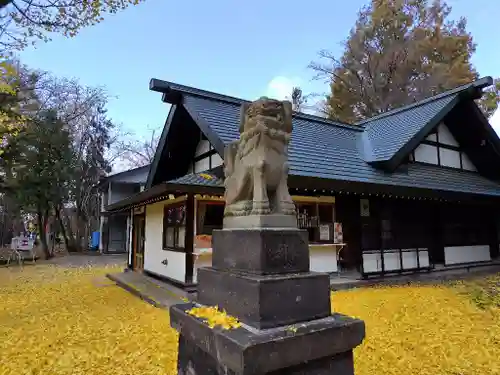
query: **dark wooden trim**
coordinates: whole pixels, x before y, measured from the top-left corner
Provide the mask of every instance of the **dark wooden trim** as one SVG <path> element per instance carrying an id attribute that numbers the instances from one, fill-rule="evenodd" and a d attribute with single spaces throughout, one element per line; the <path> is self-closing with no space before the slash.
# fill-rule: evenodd
<path id="1" fill-rule="evenodd" d="M 193 162 L 196 162 L 204 159 L 213 155 L 217 154 L 217 151 L 214 149 L 213 149 L 199 155 L 195 157 L 194 156 Z"/>
<path id="2" fill-rule="evenodd" d="M 167 247 L 163 247 L 163 249 L 161 250 L 167 251 L 181 253 L 186 253 L 185 249 L 183 248 L 177 248 Z"/>
<path id="3" fill-rule="evenodd" d="M 112 211 L 113 213 L 129 209 L 135 206 L 144 205 L 149 200 L 164 197 L 164 199 L 158 199 L 158 201 L 165 200 L 168 194 L 185 194 L 189 193 L 202 194 L 224 194 L 224 187 L 222 186 L 199 185 L 179 184 L 164 182 L 142 192 L 136 194 L 106 207 L 107 211 Z"/>
<path id="4" fill-rule="evenodd" d="M 145 188 L 147 189 L 151 188 L 157 169 L 165 147 L 167 143 L 168 134 L 175 115 L 177 109 L 177 105 L 175 103 L 170 109 L 170 110 L 164 125 L 157 148 L 156 149 L 154 158 L 151 164 L 147 179 Z"/>
<path id="5" fill-rule="evenodd" d="M 214 131 L 208 123 L 200 116 L 199 116 L 197 112 L 186 106 L 184 107 L 189 115 L 193 120 L 202 132 L 207 138 L 210 143 L 217 151 L 219 155 L 223 155 L 225 146 L 222 140 L 219 136 L 216 131 Z"/>
<path id="6" fill-rule="evenodd" d="M 412 150 L 414 150 L 427 136 L 430 132 L 434 129 L 443 121 L 445 117 L 460 101 L 459 95 L 456 95 L 447 105 L 438 112 L 435 116 L 402 147 L 399 149 L 389 161 L 385 163 L 386 167 L 389 172 L 394 172 L 401 164 Z"/>
<path id="7" fill-rule="evenodd" d="M 162 246 L 163 250 L 170 251 L 186 253 L 186 243 L 184 243 L 184 247 L 178 247 L 179 237 L 179 228 L 184 227 L 185 235 L 187 230 L 187 212 L 186 201 L 183 201 L 172 204 L 165 204 L 163 208 L 163 219 L 162 242 Z M 167 211 L 171 209 L 177 209 L 184 206 L 184 224 L 174 223 L 168 223 L 167 218 Z M 170 246 L 166 244 L 166 233 L 168 228 L 174 228 L 174 245 Z"/>
<path id="8" fill-rule="evenodd" d="M 457 167 L 452 167 L 440 165 L 437 165 L 432 163 L 417 161 L 415 161 L 411 163 L 417 164 L 433 166 L 440 168 L 456 171 L 471 173 L 477 174 L 478 172 L 473 170 L 465 169 Z M 460 161 L 462 165 L 462 159 L 461 157 L 462 153 L 459 153 L 460 157 Z"/>
<path id="9" fill-rule="evenodd" d="M 189 194 L 186 201 L 186 222 L 185 237 L 186 266 L 185 279 L 187 283 L 193 283 L 194 261 L 193 249 L 194 245 L 194 234 L 195 212 L 195 201 L 194 194 Z"/>
<path id="10" fill-rule="evenodd" d="M 466 201 L 470 200 L 478 203 L 491 204 L 498 204 L 500 196 L 476 194 L 434 189 L 433 190 L 417 187 L 401 186 L 349 181 L 320 179 L 314 177 L 296 176 L 292 175 L 288 177 L 291 195 L 321 195 L 329 194 L 339 195 L 352 193 L 361 195 L 360 198 L 365 198 L 378 196 L 381 197 L 392 195 L 393 198 L 406 197 L 400 199 L 417 199 L 421 198 L 434 199 L 442 199 L 452 201 Z M 461 173 L 467 173 L 472 171 L 452 169 Z M 306 194 L 301 191 L 306 189 Z"/>
<path id="11" fill-rule="evenodd" d="M 464 152 L 464 150 L 459 146 L 454 146 L 446 144 L 428 140 L 425 140 L 420 143 L 423 144 L 434 146 L 438 148 L 443 148 L 445 149 L 452 150 L 460 152 Z"/>
<path id="12" fill-rule="evenodd" d="M 140 221 L 142 220 L 144 224 L 144 231 L 143 235 L 145 239 L 146 217 L 145 212 L 140 214 L 132 215 L 132 246 L 131 263 L 132 269 L 137 270 L 136 257 L 137 249 L 139 244 L 139 240 L 137 236 L 137 232 L 139 228 Z M 145 250 L 144 248 L 143 259 L 144 264 Z"/>

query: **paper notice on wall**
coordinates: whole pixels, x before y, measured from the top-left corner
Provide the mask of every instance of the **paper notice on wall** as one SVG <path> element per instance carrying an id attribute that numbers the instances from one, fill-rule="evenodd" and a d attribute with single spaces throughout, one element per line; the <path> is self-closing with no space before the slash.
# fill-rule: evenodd
<path id="1" fill-rule="evenodd" d="M 334 225 L 334 233 L 333 231 L 334 237 L 334 242 L 337 243 L 343 243 L 343 237 L 342 224 L 337 222 L 335 222 Z"/>
<path id="2" fill-rule="evenodd" d="M 321 224 L 319 227 L 319 236 L 321 241 L 330 241 L 330 225 L 328 224 Z"/>

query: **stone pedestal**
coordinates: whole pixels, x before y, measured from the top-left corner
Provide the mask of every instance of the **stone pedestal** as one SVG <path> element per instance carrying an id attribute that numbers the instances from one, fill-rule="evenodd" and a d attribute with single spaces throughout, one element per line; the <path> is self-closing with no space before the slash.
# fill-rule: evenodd
<path id="1" fill-rule="evenodd" d="M 185 313 L 194 306 L 187 304 L 171 307 L 171 325 L 180 332 L 179 345 L 178 374 L 188 375 L 237 375 L 252 375 L 271 374 L 304 375 L 308 374 L 321 375 L 350 375 L 354 374 L 352 349 L 361 343 L 365 334 L 365 327 L 362 321 L 336 314 L 320 319 L 312 320 L 296 325 L 292 331 L 290 327 L 280 327 L 272 329 L 262 330 L 246 327 L 230 330 L 212 329 L 200 320 Z"/>
<path id="2" fill-rule="evenodd" d="M 253 228 L 249 229 L 227 229 L 212 231 L 213 257 L 212 266 L 198 270 L 198 303 L 202 305 L 217 306 L 244 323 L 240 328 L 228 330 L 210 328 L 202 320 L 185 313 L 195 305 L 189 304 L 179 305 L 171 307 L 171 325 L 180 332 L 178 374 L 298 374 L 329 374 L 354 375 L 352 350 L 363 341 L 365 329 L 363 321 L 336 314 L 331 315 L 329 275 L 309 271 L 309 251 L 306 231 L 293 228 Z"/>

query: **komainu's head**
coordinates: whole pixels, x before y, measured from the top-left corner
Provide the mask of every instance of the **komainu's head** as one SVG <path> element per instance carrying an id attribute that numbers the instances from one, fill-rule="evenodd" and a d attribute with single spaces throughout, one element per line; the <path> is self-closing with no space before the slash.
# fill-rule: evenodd
<path id="1" fill-rule="evenodd" d="M 240 133 L 246 132 L 260 125 L 269 129 L 273 129 L 288 133 L 292 133 L 292 104 L 288 101 L 281 101 L 264 97 L 262 97 L 254 102 L 242 104 L 241 113 Z"/>

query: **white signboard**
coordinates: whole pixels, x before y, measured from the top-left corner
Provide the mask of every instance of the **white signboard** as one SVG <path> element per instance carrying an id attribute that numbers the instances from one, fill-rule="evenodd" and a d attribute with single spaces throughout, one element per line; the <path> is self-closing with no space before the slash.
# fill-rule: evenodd
<path id="1" fill-rule="evenodd" d="M 319 236 L 321 241 L 329 241 L 330 239 L 330 225 L 328 224 L 321 224 L 319 227 Z"/>

